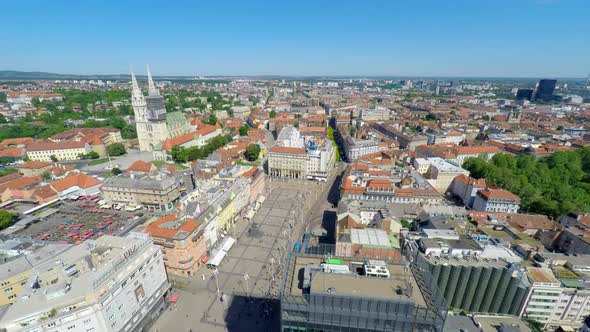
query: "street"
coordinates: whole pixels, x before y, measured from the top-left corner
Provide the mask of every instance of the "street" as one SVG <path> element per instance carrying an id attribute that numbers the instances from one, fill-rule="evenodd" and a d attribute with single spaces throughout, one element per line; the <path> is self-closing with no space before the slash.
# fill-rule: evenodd
<path id="1" fill-rule="evenodd" d="M 271 192 L 250 223 L 241 220 L 234 226 L 233 233 L 237 242 L 216 271 L 204 268 L 200 274 L 189 279 L 173 280 L 172 284 L 177 286 L 171 293 L 179 296 L 178 302 L 165 310 L 149 331 L 240 331 L 276 331 L 279 327 L 280 319 L 278 298 L 286 254 L 301 237 L 305 229 L 316 223 L 321 224 L 321 220 L 316 220 L 319 216 L 323 216 L 323 209 L 330 206 L 326 198 L 333 192 L 333 184 L 337 177 L 335 172 L 327 183 L 291 180 L 287 181 L 273 179 L 270 184 Z"/>

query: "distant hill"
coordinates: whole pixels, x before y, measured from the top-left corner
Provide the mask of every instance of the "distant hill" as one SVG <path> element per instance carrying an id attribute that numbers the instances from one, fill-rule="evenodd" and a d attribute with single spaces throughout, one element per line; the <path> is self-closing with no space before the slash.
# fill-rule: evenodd
<path id="1" fill-rule="evenodd" d="M 130 74 L 102 75 L 82 75 L 66 74 L 62 74 L 43 72 L 30 72 L 7 70 L 0 70 L 0 80 L 34 80 L 57 79 L 117 79 L 130 80 Z M 138 77 L 142 77 L 139 74 Z"/>

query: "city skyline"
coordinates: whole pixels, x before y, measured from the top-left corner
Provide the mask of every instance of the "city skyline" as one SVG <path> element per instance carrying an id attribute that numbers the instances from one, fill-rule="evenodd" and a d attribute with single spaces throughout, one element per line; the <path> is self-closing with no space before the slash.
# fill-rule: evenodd
<path id="1" fill-rule="evenodd" d="M 590 49 L 580 32 L 589 30 L 590 22 L 584 19 L 590 8 L 582 1 L 527 1 L 514 2 L 506 1 L 490 3 L 461 1 L 450 7 L 433 1 L 397 4 L 378 2 L 369 6 L 351 3 L 339 3 L 339 7 L 326 3 L 301 2 L 275 7 L 262 2 L 210 4 L 179 3 L 173 6 L 158 2 L 122 4 L 102 3 L 53 3 L 49 6 L 40 3 L 25 7 L 18 3 L 5 4 L 6 13 L 11 13 L 0 25 L 4 31 L 14 31 L 0 38 L 5 45 L 14 45 L 11 50 L 0 56 L 1 70 L 36 71 L 66 74 L 84 74 L 109 75 L 126 73 L 131 62 L 139 64 L 149 63 L 160 76 L 258 76 L 275 75 L 279 76 L 484 77 L 530 78 L 537 77 L 566 78 L 585 78 L 589 68 L 585 55 Z"/>

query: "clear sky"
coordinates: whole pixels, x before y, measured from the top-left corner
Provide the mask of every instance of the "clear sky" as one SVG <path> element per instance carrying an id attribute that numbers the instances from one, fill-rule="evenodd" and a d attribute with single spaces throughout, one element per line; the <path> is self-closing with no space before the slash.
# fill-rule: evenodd
<path id="1" fill-rule="evenodd" d="M 590 70 L 590 0 L 391 0 L 325 1 L 321 0 L 229 1 L 218 0 L 198 1 L 134 1 L 88 0 L 78 1 L 16 0 L 3 2 L 0 6 L 0 70 L 40 71 L 73 74 L 113 74 L 126 73 L 130 64 L 135 65 L 137 73 L 144 73 L 144 64 L 149 63 L 155 75 L 249 75 L 274 74 L 297 75 L 377 75 L 446 76 L 547 77 L 585 77 Z"/>

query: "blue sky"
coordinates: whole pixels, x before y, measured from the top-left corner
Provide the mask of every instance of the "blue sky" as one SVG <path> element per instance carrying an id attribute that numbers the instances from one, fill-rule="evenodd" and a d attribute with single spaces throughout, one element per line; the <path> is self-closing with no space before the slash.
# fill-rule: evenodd
<path id="1" fill-rule="evenodd" d="M 0 70 L 42 71 L 77 74 L 107 74 L 126 73 L 131 63 L 142 73 L 147 62 L 155 74 L 178 75 L 249 75 L 265 74 L 310 75 L 490 76 L 505 77 L 585 77 L 590 70 L 590 0 L 488 0 L 290 1 L 286 0 L 266 1 L 109 1 L 39 1 L 2 1 L 0 25 Z"/>

